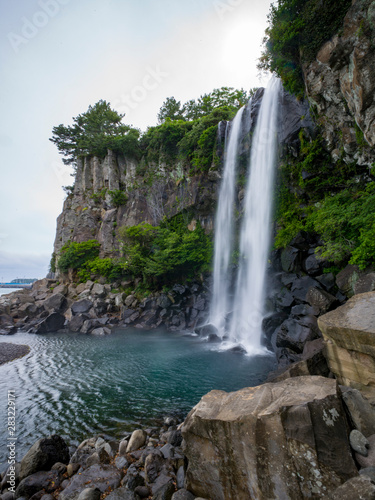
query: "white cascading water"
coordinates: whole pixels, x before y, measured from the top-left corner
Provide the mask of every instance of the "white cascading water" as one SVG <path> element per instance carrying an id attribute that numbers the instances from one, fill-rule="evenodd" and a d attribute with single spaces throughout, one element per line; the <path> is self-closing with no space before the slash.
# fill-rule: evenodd
<path id="1" fill-rule="evenodd" d="M 241 124 L 244 108 L 241 108 L 234 119 L 228 135 L 228 122 L 227 125 L 225 139 L 225 149 L 226 155 L 224 163 L 223 176 L 219 196 L 219 202 L 216 215 L 215 226 L 213 285 L 213 292 L 211 301 L 209 322 L 217 328 L 219 337 L 223 337 L 225 333 L 225 321 L 226 315 L 231 306 L 229 296 L 230 272 L 230 262 L 232 250 L 234 223 L 234 209 L 236 190 L 236 174 L 238 158 L 238 146 L 241 129 Z"/>
<path id="2" fill-rule="evenodd" d="M 274 174 L 276 160 L 278 108 L 281 85 L 279 79 L 273 78 L 265 91 L 261 105 L 252 144 L 248 182 L 246 188 L 245 207 L 240 236 L 240 259 L 237 279 L 233 313 L 229 333 L 229 340 L 243 346 L 247 352 L 255 354 L 264 350 L 261 344 L 262 322 L 264 316 L 265 286 L 267 263 L 271 234 L 271 226 Z"/>

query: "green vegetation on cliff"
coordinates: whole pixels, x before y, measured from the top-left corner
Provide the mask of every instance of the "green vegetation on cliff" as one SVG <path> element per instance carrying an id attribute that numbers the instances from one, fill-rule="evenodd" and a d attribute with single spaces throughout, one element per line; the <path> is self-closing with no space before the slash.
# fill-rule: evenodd
<path id="1" fill-rule="evenodd" d="M 304 87 L 302 72 L 302 62 L 309 62 L 314 59 L 321 46 L 341 29 L 345 15 L 352 4 L 351 0 L 323 0 L 279 0 L 277 4 L 272 4 L 268 19 L 269 25 L 266 31 L 264 41 L 264 49 L 258 65 L 259 69 L 270 71 L 277 74 L 281 79 L 285 88 L 296 95 L 303 95 Z"/>
<path id="2" fill-rule="evenodd" d="M 112 281 L 124 279 L 130 279 L 141 281 L 141 288 L 145 290 L 153 290 L 163 288 L 181 280 L 192 279 L 208 269 L 212 256 L 212 242 L 210 236 L 205 234 L 199 223 L 195 222 L 192 227 L 188 228 L 187 214 L 180 214 L 168 220 L 164 219 L 158 227 L 145 223 L 130 227 L 121 227 L 120 232 L 122 243 L 121 257 L 113 258 L 99 258 L 100 245 L 97 239 L 79 243 L 70 241 L 63 246 L 57 261 L 57 267 L 61 272 L 66 273 L 70 270 L 74 271 L 80 281 L 103 278 L 107 281 Z"/>

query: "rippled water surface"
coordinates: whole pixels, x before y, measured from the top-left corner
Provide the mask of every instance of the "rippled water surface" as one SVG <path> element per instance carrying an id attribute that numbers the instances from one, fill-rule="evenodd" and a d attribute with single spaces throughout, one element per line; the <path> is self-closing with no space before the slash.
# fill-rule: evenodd
<path id="1" fill-rule="evenodd" d="M 111 335 L 103 338 L 78 334 L 60 334 L 38 335 L 19 333 L 13 336 L 0 337 L 0 342 L 11 342 L 31 346 L 30 354 L 19 360 L 0 366 L 0 470 L 4 469 L 6 457 L 6 407 L 8 390 L 14 390 L 16 395 L 18 451 L 18 460 L 38 438 L 55 432 L 65 437 L 70 443 L 99 432 L 119 437 L 125 430 L 129 430 L 139 423 L 147 424 L 164 415 L 178 412 L 186 414 L 204 394 L 213 389 L 232 391 L 247 386 L 254 386 L 264 381 L 269 371 L 274 368 L 274 359 L 270 356 L 249 357 L 238 353 L 217 351 L 215 344 L 208 344 L 196 337 L 160 331 L 147 332 L 129 329 L 116 331 Z"/>

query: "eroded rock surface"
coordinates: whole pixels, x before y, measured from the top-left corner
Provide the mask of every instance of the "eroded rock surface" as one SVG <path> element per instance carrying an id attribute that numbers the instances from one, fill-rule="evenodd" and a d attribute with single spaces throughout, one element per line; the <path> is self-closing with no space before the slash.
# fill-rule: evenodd
<path id="1" fill-rule="evenodd" d="M 182 429 L 189 464 L 186 477 L 186 488 L 196 495 L 217 500 L 279 499 L 324 498 L 346 480 L 358 474 L 349 448 L 347 423 L 336 381 L 320 377 L 298 377 L 273 384 L 268 384 L 231 393 L 212 391 L 203 397 L 200 402 L 189 414 Z"/>

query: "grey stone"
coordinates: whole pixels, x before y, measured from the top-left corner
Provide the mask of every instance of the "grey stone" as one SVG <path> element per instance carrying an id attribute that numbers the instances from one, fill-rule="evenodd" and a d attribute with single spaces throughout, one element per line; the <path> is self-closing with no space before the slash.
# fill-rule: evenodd
<path id="1" fill-rule="evenodd" d="M 78 495 L 78 500 L 100 500 L 101 492 L 98 488 L 86 488 Z"/>
<path id="2" fill-rule="evenodd" d="M 46 438 L 38 439 L 21 460 L 20 473 L 20 480 L 36 472 L 48 470 L 57 462 L 68 463 L 69 461 L 69 450 L 64 440 L 59 435 L 53 435 Z"/>
<path id="3" fill-rule="evenodd" d="M 67 471 L 68 477 L 70 477 L 74 475 L 79 469 L 80 468 L 80 464 L 78 463 L 69 463 L 67 467 Z"/>
<path id="4" fill-rule="evenodd" d="M 362 468 L 359 472 L 359 473 L 362 477 L 362 475 L 369 477 L 372 482 L 375 483 L 375 467 L 369 467 L 365 468 Z"/>
<path id="5" fill-rule="evenodd" d="M 300 269 L 300 253 L 298 249 L 291 246 L 287 246 L 281 253 L 281 265 L 284 272 L 298 272 Z"/>
<path id="6" fill-rule="evenodd" d="M 163 455 L 165 459 L 168 459 L 173 457 L 174 455 L 174 448 L 171 444 L 167 444 L 160 448 L 160 451 Z"/>
<path id="7" fill-rule="evenodd" d="M 303 276 L 303 277 L 296 279 L 293 283 L 291 288 L 291 292 L 294 298 L 300 302 L 307 302 L 306 296 L 308 292 L 311 287 L 318 287 L 318 282 L 314 279 L 308 276 Z"/>
<path id="8" fill-rule="evenodd" d="M 84 323 L 87 319 L 87 316 L 82 314 L 78 314 L 74 316 L 73 316 L 71 320 L 68 325 L 69 330 L 73 332 L 77 332 L 80 331 Z"/>
<path id="9" fill-rule="evenodd" d="M 66 299 L 64 295 L 60 293 L 53 293 L 50 297 L 45 300 L 43 304 L 44 309 L 51 312 L 61 312 L 66 304 Z"/>
<path id="10" fill-rule="evenodd" d="M 190 492 L 185 489 L 180 489 L 172 495 L 172 500 L 194 500 L 196 497 Z"/>
<path id="11" fill-rule="evenodd" d="M 119 469 L 127 468 L 129 464 L 127 459 L 123 456 L 120 456 L 115 459 L 115 466 Z"/>
<path id="12" fill-rule="evenodd" d="M 349 437 L 350 444 L 353 450 L 366 458 L 368 455 L 369 442 L 361 432 L 357 430 L 352 430 Z"/>
<path id="13" fill-rule="evenodd" d="M 100 298 L 104 298 L 106 296 L 106 292 L 104 286 L 98 283 L 95 283 L 92 288 L 91 290 L 91 294 Z"/>
<path id="14" fill-rule="evenodd" d="M 373 467 L 375 466 L 375 435 L 373 435 L 368 437 L 369 448 L 368 449 L 368 455 L 366 456 L 361 455 L 363 454 L 355 453 L 356 462 L 357 461 L 362 468 Z"/>
<path id="15" fill-rule="evenodd" d="M 56 470 L 61 474 L 65 474 L 65 473 L 67 470 L 67 466 L 59 461 L 52 466 L 51 470 Z"/>
<path id="16" fill-rule="evenodd" d="M 126 452 L 129 442 L 127 439 L 124 439 L 120 441 L 119 450 L 119 455 L 124 456 L 126 455 L 127 451 Z"/>
<path id="17" fill-rule="evenodd" d="M 157 489 L 153 489 L 153 500 L 171 500 L 173 495 L 175 492 L 175 487 L 173 483 L 171 478 L 169 478 L 168 483 L 167 481 L 164 485 Z M 159 476 L 158 480 L 159 479 L 160 479 L 164 476 Z"/>
<path id="18" fill-rule="evenodd" d="M 98 488 L 101 493 L 116 489 L 120 484 L 121 478 L 121 474 L 119 470 L 113 466 L 109 465 L 93 465 L 79 474 L 74 475 L 65 489 L 59 494 L 59 500 L 76 500 L 81 492 L 86 489 L 88 484 L 94 488 Z"/>
<path id="19" fill-rule="evenodd" d="M 178 489 L 182 489 L 184 487 L 185 477 L 185 471 L 184 466 L 180 466 L 177 472 L 176 477 L 177 487 Z"/>
<path id="20" fill-rule="evenodd" d="M 71 305 L 71 309 L 73 314 L 81 314 L 86 313 L 92 308 L 93 304 L 89 299 L 82 299 L 75 302 Z"/>
<path id="21" fill-rule="evenodd" d="M 151 483 L 155 482 L 162 468 L 164 461 L 161 451 L 156 453 L 152 453 L 147 456 L 145 462 L 145 476 L 146 482 Z"/>
<path id="22" fill-rule="evenodd" d="M 342 293 L 348 297 L 353 296 L 354 292 L 354 284 L 359 280 L 360 272 L 358 266 L 354 265 L 348 265 L 341 271 L 337 274 L 336 278 L 336 282 L 337 286 Z"/>
<path id="23" fill-rule="evenodd" d="M 141 499 L 144 498 L 148 498 L 150 494 L 150 491 L 148 486 L 137 486 L 134 490 L 134 494 L 138 495 Z"/>
<path id="24" fill-rule="evenodd" d="M 124 487 L 120 487 L 111 492 L 106 498 L 106 500 L 138 500 L 132 491 L 130 491 Z"/>
<path id="25" fill-rule="evenodd" d="M 308 291 L 306 297 L 307 302 L 314 308 L 318 309 L 319 313 L 323 314 L 327 312 L 334 307 L 340 305 L 336 297 L 330 294 L 326 291 L 318 287 L 311 287 Z"/>
<path id="26" fill-rule="evenodd" d="M 146 432 L 141 429 L 138 429 L 133 432 L 130 439 L 126 452 L 128 453 L 138 449 L 142 447 L 146 442 L 147 436 Z"/>
<path id="27" fill-rule="evenodd" d="M 357 499 L 366 500 L 375 500 L 375 485 L 371 483 L 370 479 L 365 476 L 360 476 L 358 477 L 354 477 L 350 479 L 340 486 L 331 494 L 330 499 L 333 500 L 353 500 Z"/>
<path id="28" fill-rule="evenodd" d="M 16 498 L 20 497 L 24 497 L 29 498 L 39 491 L 43 490 L 48 493 L 52 492 L 59 487 L 60 483 L 59 475 L 58 471 L 55 470 L 47 472 L 45 471 L 40 471 L 30 475 L 24 478 L 19 484 L 16 490 L 15 495 Z"/>

